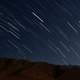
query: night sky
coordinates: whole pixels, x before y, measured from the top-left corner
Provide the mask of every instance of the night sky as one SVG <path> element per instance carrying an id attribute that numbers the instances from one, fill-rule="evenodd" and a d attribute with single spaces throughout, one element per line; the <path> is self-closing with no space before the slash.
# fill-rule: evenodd
<path id="1" fill-rule="evenodd" d="M 61 64 L 70 65 L 79 64 L 80 66 L 80 0 L 0 0 L 0 57 L 4 57 L 20 59 L 27 59 L 35 61 L 43 61 L 48 62 L 52 64 Z"/>

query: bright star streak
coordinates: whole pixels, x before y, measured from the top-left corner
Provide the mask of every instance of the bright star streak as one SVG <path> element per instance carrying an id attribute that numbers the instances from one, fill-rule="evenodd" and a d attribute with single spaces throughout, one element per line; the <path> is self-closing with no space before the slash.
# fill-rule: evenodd
<path id="1" fill-rule="evenodd" d="M 32 13 L 33 15 L 42 22 L 44 23 L 44 21 L 37 15 L 33 12 Z"/>

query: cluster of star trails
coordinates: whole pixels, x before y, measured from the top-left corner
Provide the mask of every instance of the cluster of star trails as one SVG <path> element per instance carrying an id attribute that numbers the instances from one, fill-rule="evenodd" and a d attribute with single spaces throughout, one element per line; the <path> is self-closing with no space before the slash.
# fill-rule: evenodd
<path id="1" fill-rule="evenodd" d="M 5 44 L 1 42 L 4 42 L 2 41 L 1 40 L 0 44 L 2 44 L 0 47 L 4 48 L 4 45 L 9 45 L 11 46 L 10 53 L 13 47 L 16 51 L 16 54 L 21 54 L 16 56 L 18 56 L 32 59 L 36 56 L 36 57 L 40 57 L 39 60 L 43 58 L 40 58 L 44 56 L 44 59 L 46 56 L 46 60 L 50 63 L 63 64 L 67 65 L 76 64 L 80 64 L 80 35 L 80 19 L 79 21 L 80 16 L 75 15 L 80 13 L 79 12 L 80 11 L 78 8 L 78 13 L 76 13 L 74 9 L 72 10 L 71 11 L 71 7 L 69 10 L 69 7 L 68 2 L 69 4 L 74 0 L 68 1 L 66 0 L 65 2 L 62 0 L 61 2 L 58 0 L 53 0 L 47 1 L 49 0 L 42 1 L 32 0 L 32 2 L 28 1 L 30 0 L 25 1 L 27 0 L 22 1 L 22 0 L 18 4 L 16 0 L 14 0 L 14 2 L 12 1 L 4 3 L 5 2 L 0 3 L 1 4 L 0 7 L 0 40 L 2 37 L 4 32 L 4 36 L 5 34 L 7 38 L 4 38 L 6 42 Z M 3 50 L 3 56 L 8 53 L 5 53 Z M 0 55 L 2 50 L 0 49 Z M 73 5 L 76 7 L 77 7 L 77 5 Z M 72 4 L 75 4 L 73 1 Z M 7 51 L 6 49 L 5 47 L 5 51 Z M 75 12 L 73 13 L 72 11 L 73 11 Z M 56 59 L 55 60 L 55 61 L 52 60 Z M 26 55 L 29 54 L 31 55 Z M 11 9 L 10 7 L 11 5 Z M 62 15 L 63 13 L 63 17 Z M 2 32 L 3 30 L 3 34 Z M 50 56 L 51 55 L 53 56 Z"/>

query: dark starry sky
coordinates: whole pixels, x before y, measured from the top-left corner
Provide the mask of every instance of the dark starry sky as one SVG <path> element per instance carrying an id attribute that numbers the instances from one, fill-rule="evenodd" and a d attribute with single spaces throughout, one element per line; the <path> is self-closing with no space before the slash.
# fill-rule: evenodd
<path id="1" fill-rule="evenodd" d="M 63 64 L 67 65 L 71 64 L 72 65 L 77 64 L 75 65 L 80 64 L 80 0 L 0 0 L 0 56 L 3 57 L 17 58 L 28 59 L 35 61 L 45 61 L 54 64 Z"/>

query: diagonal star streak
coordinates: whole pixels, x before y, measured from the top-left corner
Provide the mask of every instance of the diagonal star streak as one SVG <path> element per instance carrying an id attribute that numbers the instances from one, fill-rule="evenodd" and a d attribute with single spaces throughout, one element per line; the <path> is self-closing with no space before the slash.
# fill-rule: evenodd
<path id="1" fill-rule="evenodd" d="M 42 22 L 44 23 L 44 21 L 37 15 L 33 12 L 31 13 Z"/>

